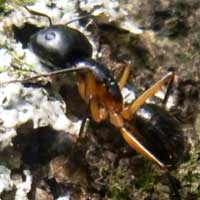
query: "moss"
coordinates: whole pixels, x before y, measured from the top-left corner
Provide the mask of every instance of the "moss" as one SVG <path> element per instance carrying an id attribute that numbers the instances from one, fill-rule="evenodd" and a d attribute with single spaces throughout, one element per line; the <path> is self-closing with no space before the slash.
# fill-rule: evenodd
<path id="1" fill-rule="evenodd" d="M 130 199 L 129 195 L 128 188 L 123 185 L 123 186 L 119 184 L 115 184 L 111 189 L 112 189 L 111 192 L 111 199 L 114 200 L 128 200 Z"/>
<path id="2" fill-rule="evenodd" d="M 2 7 L 6 1 L 7 0 L 0 0 L 0 7 Z"/>
<path id="3" fill-rule="evenodd" d="M 151 189 L 155 183 L 156 178 L 158 175 L 158 174 L 154 168 L 153 170 L 152 163 L 150 161 L 146 160 L 144 160 L 144 164 L 143 171 L 142 175 L 139 178 L 138 176 L 137 185 L 142 191 L 146 191 Z"/>
<path id="4" fill-rule="evenodd" d="M 120 166 L 113 172 L 113 173 L 110 180 L 110 195 L 112 200 L 126 200 L 131 199 L 130 196 L 132 191 L 131 190 L 132 186 L 131 188 L 131 176 L 129 176 L 129 171 L 127 169 Z"/>

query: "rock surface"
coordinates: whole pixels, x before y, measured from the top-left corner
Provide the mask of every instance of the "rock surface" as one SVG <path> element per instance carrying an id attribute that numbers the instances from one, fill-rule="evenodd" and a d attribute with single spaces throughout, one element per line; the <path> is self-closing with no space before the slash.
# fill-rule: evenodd
<path id="1" fill-rule="evenodd" d="M 181 122 L 185 144 L 185 155 L 181 164 L 171 171 L 171 178 L 156 166 L 134 152 L 123 140 L 117 130 L 107 123 L 97 124 L 91 121 L 85 131 L 87 136 L 75 145 L 82 119 L 87 108 L 80 98 L 76 88 L 76 79 L 67 75 L 61 76 L 59 80 L 44 78 L 25 83 L 13 83 L 5 84 L 5 82 L 16 79 L 21 80 L 46 71 L 45 67 L 40 64 L 37 58 L 28 49 L 28 42 L 29 36 L 40 28 L 49 26 L 48 18 L 32 15 L 17 1 L 0 2 L 0 71 L 0 161 L 0 199 L 36 199 L 40 200 L 63 199 L 117 199 L 123 200 L 132 199 L 185 199 L 200 199 L 200 179 L 199 158 L 200 154 L 199 141 L 200 137 L 199 90 L 200 64 L 199 50 L 200 46 L 200 5 L 199 1 L 160 0 L 156 1 L 146 0 L 142 1 L 136 0 L 121 1 L 117 0 L 108 1 L 104 0 L 72 1 L 68 0 L 38 1 L 30 2 L 29 7 L 50 16 L 54 24 L 64 24 L 80 16 L 91 14 L 93 17 L 85 18 L 69 23 L 70 27 L 77 28 L 86 35 L 93 47 L 93 58 L 105 63 L 118 79 L 127 63 L 131 65 L 131 74 L 128 83 L 137 87 L 140 92 L 145 90 L 171 70 L 175 71 L 176 77 L 175 83 L 168 108 L 169 112 Z M 156 96 L 163 97 L 163 90 Z"/>

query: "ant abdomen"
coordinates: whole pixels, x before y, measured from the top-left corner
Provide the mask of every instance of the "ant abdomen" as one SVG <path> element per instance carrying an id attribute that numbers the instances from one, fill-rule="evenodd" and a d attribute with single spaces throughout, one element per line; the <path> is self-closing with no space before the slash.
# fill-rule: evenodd
<path id="1" fill-rule="evenodd" d="M 167 166 L 173 166 L 177 164 L 183 158 L 184 148 L 184 144 L 183 137 L 180 125 L 178 121 L 173 117 L 163 108 L 157 105 L 153 104 L 144 104 L 135 114 L 134 121 L 134 125 L 142 137 L 141 143 L 148 149 L 162 162 Z"/>

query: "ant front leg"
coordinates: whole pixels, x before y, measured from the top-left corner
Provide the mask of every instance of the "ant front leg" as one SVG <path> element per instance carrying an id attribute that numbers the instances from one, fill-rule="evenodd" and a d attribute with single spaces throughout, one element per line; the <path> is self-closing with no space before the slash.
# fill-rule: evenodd
<path id="1" fill-rule="evenodd" d="M 125 68 L 125 70 L 124 70 L 122 75 L 118 83 L 120 90 L 122 90 L 125 86 L 127 82 L 130 72 L 130 64 L 128 64 Z"/>
<path id="2" fill-rule="evenodd" d="M 130 105 L 124 108 L 122 112 L 121 113 L 124 118 L 128 120 L 132 119 L 132 117 L 137 110 L 143 105 L 148 98 L 152 96 L 159 90 L 164 86 L 164 84 L 168 83 L 172 84 L 173 81 L 175 76 L 174 73 L 170 72 L 168 74 L 163 77 L 163 78 L 158 81 L 152 86 L 141 95 Z M 167 97 L 165 101 L 168 99 L 168 94 Z"/>

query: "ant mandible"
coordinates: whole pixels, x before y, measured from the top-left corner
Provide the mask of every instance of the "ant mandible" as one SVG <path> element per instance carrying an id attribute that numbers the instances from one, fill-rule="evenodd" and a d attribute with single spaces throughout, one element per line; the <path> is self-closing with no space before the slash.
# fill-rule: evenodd
<path id="1" fill-rule="evenodd" d="M 90 109 L 92 119 L 96 122 L 101 122 L 109 118 L 110 123 L 116 127 L 120 132 L 125 141 L 134 149 L 143 155 L 148 159 L 153 161 L 164 170 L 168 171 L 168 167 L 164 162 L 170 163 L 177 159 L 180 148 L 178 147 L 177 153 L 175 148 L 178 138 L 181 138 L 180 133 L 177 128 L 177 122 L 163 109 L 161 110 L 157 105 L 146 106 L 145 101 L 152 96 L 166 84 L 169 84 L 164 101 L 164 105 L 168 98 L 170 89 L 174 79 L 174 73 L 170 72 L 167 74 L 148 89 L 129 105 L 124 105 L 121 90 L 125 87 L 130 71 L 130 67 L 126 67 L 118 83 L 111 72 L 105 65 L 91 58 L 92 54 L 92 47 L 86 36 L 77 30 L 64 25 L 52 25 L 50 17 L 46 15 L 33 11 L 26 7 L 25 8 L 31 13 L 48 17 L 50 24 L 50 26 L 37 32 L 31 36 L 29 44 L 32 51 L 39 57 L 40 61 L 50 69 L 56 69 L 58 70 L 49 73 L 33 77 L 47 76 L 65 72 L 77 72 L 77 84 L 79 93 Z M 144 134 L 139 132 L 137 128 L 137 119 L 133 122 L 139 115 L 143 122 L 146 120 L 152 127 L 156 127 L 158 132 L 156 134 L 160 148 L 166 155 L 166 159 L 157 156 L 144 145 L 146 135 L 148 135 L 147 131 L 143 127 Z M 148 120 L 140 114 L 142 109 L 151 116 Z M 157 114 L 157 119 L 153 119 L 152 116 L 156 116 Z M 168 137 L 170 131 L 174 133 Z M 167 123 L 164 126 L 159 123 Z M 171 128 L 166 129 L 166 126 Z"/>

